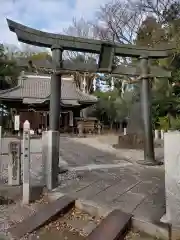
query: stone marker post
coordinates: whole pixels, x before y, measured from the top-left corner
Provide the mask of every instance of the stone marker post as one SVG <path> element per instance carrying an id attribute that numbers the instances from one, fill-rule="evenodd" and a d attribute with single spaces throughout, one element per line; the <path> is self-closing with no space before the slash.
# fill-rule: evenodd
<path id="1" fill-rule="evenodd" d="M 154 136 L 155 140 L 159 139 L 159 130 L 155 129 L 154 134 Z"/>
<path id="2" fill-rule="evenodd" d="M 78 122 L 77 129 L 78 127 L 78 137 L 83 137 L 83 126 L 82 122 Z"/>
<path id="3" fill-rule="evenodd" d="M 23 204 L 29 204 L 30 200 L 30 124 L 28 120 L 27 119 L 24 123 L 23 128 L 23 163 Z"/>
<path id="4" fill-rule="evenodd" d="M 72 127 L 74 126 L 74 122 L 73 117 L 74 116 L 73 111 L 69 111 L 69 126 Z"/>
<path id="5" fill-rule="evenodd" d="M 8 185 L 14 186 L 16 185 L 20 185 L 21 183 L 21 142 L 19 141 L 13 141 L 15 142 L 10 142 L 9 147 L 9 153 L 10 159 L 8 165 Z"/>
<path id="6" fill-rule="evenodd" d="M 160 133 L 160 137 L 162 141 L 164 138 L 164 130 L 161 130 Z"/>
<path id="7" fill-rule="evenodd" d="M 14 129 L 17 133 L 18 136 L 20 136 L 20 115 L 15 115 L 14 118 Z"/>
<path id="8" fill-rule="evenodd" d="M 41 177 L 43 177 L 42 182 L 43 180 L 43 185 L 47 186 L 47 178 L 48 170 L 46 166 L 46 165 L 48 161 L 47 156 L 48 158 L 47 153 L 47 146 L 48 148 L 47 139 L 47 131 L 43 131 L 42 134 L 42 172 L 43 176 Z"/>
<path id="9" fill-rule="evenodd" d="M 101 125 L 99 121 L 97 128 L 98 126 L 98 135 L 101 135 Z"/>
<path id="10" fill-rule="evenodd" d="M 127 129 L 125 128 L 123 128 L 123 134 L 126 135 L 127 135 Z"/>
<path id="11" fill-rule="evenodd" d="M 166 214 L 161 221 L 165 221 L 173 225 L 172 226 L 172 227 L 180 229 L 180 144 L 179 146 L 180 140 L 180 133 L 176 131 L 171 131 L 173 132 L 168 132 L 164 134 L 164 153 L 165 175 L 165 182 L 166 204 Z"/>

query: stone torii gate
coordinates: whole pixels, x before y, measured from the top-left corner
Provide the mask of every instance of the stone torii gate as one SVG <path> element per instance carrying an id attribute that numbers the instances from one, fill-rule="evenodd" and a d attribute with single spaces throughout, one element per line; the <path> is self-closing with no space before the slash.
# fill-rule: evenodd
<path id="1" fill-rule="evenodd" d="M 168 47 L 168 48 L 159 49 L 140 47 L 133 45 L 118 44 L 111 42 L 74 37 L 63 35 L 44 32 L 25 26 L 11 20 L 7 19 L 10 30 L 16 33 L 18 40 L 24 43 L 42 47 L 51 48 L 52 52 L 53 66 L 54 66 L 51 83 L 50 110 L 50 131 L 58 132 L 59 127 L 61 84 L 61 75 L 66 71 L 77 71 L 94 72 L 126 75 L 139 76 L 139 80 L 141 80 L 141 91 L 142 89 L 141 102 L 143 119 L 144 135 L 145 142 L 144 147 L 144 164 L 148 164 L 153 165 L 157 164 L 154 157 L 154 150 L 152 128 L 150 98 L 150 90 L 149 77 L 170 77 L 171 73 L 155 66 L 149 66 L 149 59 L 167 58 L 172 48 Z M 62 56 L 63 50 L 67 50 L 94 53 L 99 54 L 99 64 L 89 65 L 83 64 L 79 65 L 71 63 L 63 63 Z M 140 66 L 113 66 L 113 60 L 114 56 L 135 57 L 140 59 Z M 52 188 L 56 187 L 57 183 L 57 164 L 53 163 L 52 176 L 53 179 Z M 51 143 L 51 152 L 56 151 L 53 146 L 59 137 L 59 133 L 52 136 Z M 57 157 L 57 153 L 53 155 Z"/>

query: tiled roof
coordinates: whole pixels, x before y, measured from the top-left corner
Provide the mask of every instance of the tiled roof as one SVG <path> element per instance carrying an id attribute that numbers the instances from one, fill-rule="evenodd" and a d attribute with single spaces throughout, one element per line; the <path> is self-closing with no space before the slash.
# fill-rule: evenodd
<path id="1" fill-rule="evenodd" d="M 3 99 L 22 99 L 24 103 L 28 101 L 34 103 L 32 102 L 37 103 L 43 101 L 48 100 L 50 96 L 50 84 L 51 78 L 48 76 L 29 76 L 31 75 L 27 76 L 23 79 L 21 79 L 21 84 L 14 88 L 6 90 L 0 91 L 0 98 Z M 94 96 L 86 94 L 77 89 L 74 82 L 70 79 L 62 78 L 62 86 L 61 95 L 62 103 L 64 100 L 64 103 L 68 101 L 69 103 L 73 101 L 77 101 L 81 103 L 87 103 L 85 102 L 92 103 L 90 102 L 95 103 L 98 99 Z"/>

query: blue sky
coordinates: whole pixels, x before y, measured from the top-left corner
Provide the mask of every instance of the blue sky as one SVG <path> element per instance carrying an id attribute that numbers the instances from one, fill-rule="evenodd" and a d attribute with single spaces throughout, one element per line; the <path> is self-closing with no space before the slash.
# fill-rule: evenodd
<path id="1" fill-rule="evenodd" d="M 96 11 L 98 10 L 100 6 L 110 1 L 108 0 L 0 0 L 1 4 L 0 11 L 0 27 L 1 31 L 0 38 L 0 42 L 17 45 L 18 43 L 15 34 L 10 32 L 7 26 L 6 19 L 7 18 L 17 21 L 25 25 L 45 31 L 57 33 L 62 33 L 64 28 L 66 28 L 71 24 L 73 17 L 77 19 L 83 18 L 88 20 L 92 20 Z"/>

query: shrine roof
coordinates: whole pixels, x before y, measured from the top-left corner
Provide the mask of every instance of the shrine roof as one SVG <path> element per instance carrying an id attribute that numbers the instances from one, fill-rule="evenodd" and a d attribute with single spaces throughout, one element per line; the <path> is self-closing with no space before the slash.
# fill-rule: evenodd
<path id="1" fill-rule="evenodd" d="M 21 100 L 24 102 L 22 103 L 31 104 L 39 104 L 49 100 L 50 96 L 50 86 L 51 78 L 50 76 L 30 75 L 25 75 L 25 76 L 19 78 L 19 83 L 16 87 L 9 89 L 0 91 L 0 98 L 4 100 Z M 94 96 L 84 93 L 76 88 L 76 86 L 74 82 L 71 78 L 62 78 L 61 100 L 62 103 L 66 105 L 71 105 L 88 104 L 92 103 L 93 104 L 97 102 L 97 98 Z"/>

